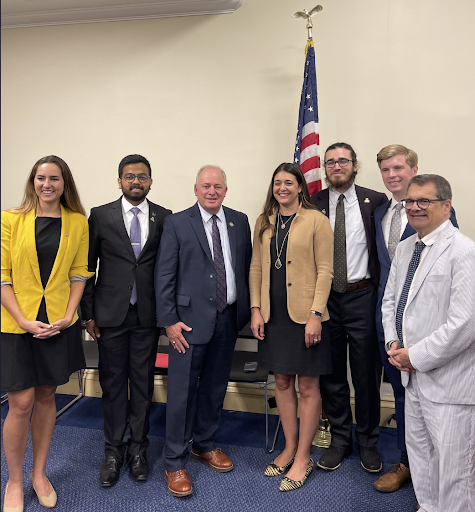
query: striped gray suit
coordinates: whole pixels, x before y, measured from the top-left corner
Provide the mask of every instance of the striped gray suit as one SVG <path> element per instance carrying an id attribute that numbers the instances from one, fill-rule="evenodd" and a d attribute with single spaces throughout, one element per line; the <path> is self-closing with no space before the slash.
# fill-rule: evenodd
<path id="1" fill-rule="evenodd" d="M 422 512 L 450 512 L 475 510 L 475 243 L 448 223 L 439 235 L 414 278 L 404 317 L 405 346 L 409 349 L 409 357 L 415 373 L 402 372 L 402 382 L 406 390 L 406 440 L 414 487 Z M 395 318 L 397 306 L 417 238 L 416 234 L 399 243 L 392 265 L 382 305 L 383 324 L 386 342 L 397 339 Z"/>

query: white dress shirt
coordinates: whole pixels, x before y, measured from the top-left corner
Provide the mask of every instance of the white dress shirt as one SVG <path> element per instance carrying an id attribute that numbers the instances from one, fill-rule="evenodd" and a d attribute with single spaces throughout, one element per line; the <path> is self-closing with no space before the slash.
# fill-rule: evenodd
<path id="1" fill-rule="evenodd" d="M 237 297 L 235 275 L 232 264 L 231 252 L 226 220 L 222 206 L 216 215 L 218 219 L 217 224 L 220 235 L 222 249 L 226 273 L 227 295 L 227 304 L 229 305 L 234 303 Z M 212 235 L 212 215 L 201 207 L 198 203 L 204 227 L 212 257 L 214 259 Z"/>
<path id="2" fill-rule="evenodd" d="M 148 238 L 149 230 L 149 204 L 145 198 L 143 202 L 136 206 L 127 201 L 123 195 L 122 200 L 122 210 L 124 222 L 128 236 L 130 237 L 130 228 L 132 221 L 134 217 L 134 213 L 130 210 L 135 207 L 140 210 L 137 216 L 140 224 L 141 232 L 141 250 L 142 250 Z"/>
<path id="3" fill-rule="evenodd" d="M 388 247 L 388 243 L 390 232 L 390 228 L 393 216 L 397 213 L 394 207 L 399 203 L 392 197 L 391 203 L 381 222 L 386 249 Z M 407 225 L 407 217 L 406 213 L 405 208 L 402 208 L 399 213 L 401 220 L 401 228 L 400 237 L 402 237 Z"/>
<path id="4" fill-rule="evenodd" d="M 347 283 L 354 283 L 370 277 L 368 266 L 369 262 L 369 253 L 367 245 L 366 236 L 363 220 L 356 193 L 355 185 L 353 184 L 348 190 L 343 193 L 344 197 L 346 244 L 347 270 Z M 340 193 L 330 188 L 329 193 L 329 218 L 332 229 L 334 232 L 336 208 Z"/>

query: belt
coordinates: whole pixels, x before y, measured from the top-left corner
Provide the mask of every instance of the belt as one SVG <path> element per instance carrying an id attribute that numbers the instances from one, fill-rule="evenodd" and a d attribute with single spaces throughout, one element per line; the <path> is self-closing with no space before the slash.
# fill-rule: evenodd
<path id="1" fill-rule="evenodd" d="M 347 284 L 346 291 L 349 292 L 354 291 L 359 289 L 363 289 L 370 286 L 371 284 L 371 279 L 364 279 L 355 283 Z"/>

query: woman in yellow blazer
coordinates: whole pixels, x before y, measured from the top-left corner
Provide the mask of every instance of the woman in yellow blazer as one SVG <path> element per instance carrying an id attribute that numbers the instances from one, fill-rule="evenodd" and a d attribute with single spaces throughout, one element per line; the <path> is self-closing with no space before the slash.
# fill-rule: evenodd
<path id="1" fill-rule="evenodd" d="M 312 205 L 304 176 L 299 166 L 291 163 L 283 163 L 274 171 L 262 214 L 257 220 L 254 232 L 253 252 L 249 278 L 252 310 L 251 325 L 254 336 L 260 340 L 258 354 L 259 364 L 274 373 L 276 386 L 276 400 L 286 440 L 285 449 L 265 470 L 266 476 L 277 476 L 289 471 L 278 487 L 282 492 L 301 488 L 314 467 L 310 454 L 311 444 L 317 428 L 321 409 L 319 375 L 331 373 L 331 358 L 329 333 L 326 321 L 329 317 L 326 305 L 330 290 L 333 274 L 333 234 L 328 219 Z M 300 399 L 300 429 L 297 420 L 298 401 L 295 384 L 297 374 Z"/>
<path id="2" fill-rule="evenodd" d="M 3 441 L 9 474 L 4 500 L 4 512 L 21 512 L 23 508 L 22 466 L 31 419 L 31 429 L 33 448 L 33 469 L 30 478 L 41 505 L 50 508 L 55 507 L 57 496 L 44 471 L 56 417 L 55 395 L 56 387 L 67 382 L 71 373 L 85 367 L 80 327 L 76 311 L 87 279 L 93 275 L 87 271 L 88 241 L 88 225 L 70 169 L 63 160 L 55 156 L 48 156 L 41 159 L 33 166 L 26 184 L 22 206 L 1 213 L 1 389 L 8 392 L 9 410 L 3 426 Z"/>

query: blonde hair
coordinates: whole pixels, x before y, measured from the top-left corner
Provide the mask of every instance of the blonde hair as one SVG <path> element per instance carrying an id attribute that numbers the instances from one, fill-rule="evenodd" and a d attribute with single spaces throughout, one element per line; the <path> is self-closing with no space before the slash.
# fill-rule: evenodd
<path id="1" fill-rule="evenodd" d="M 73 211 L 81 214 L 85 216 L 85 210 L 81 203 L 77 189 L 70 169 L 64 160 L 54 155 L 51 155 L 40 158 L 34 165 L 27 180 L 22 201 L 19 207 L 8 210 L 14 213 L 26 213 L 32 210 L 38 211 L 38 197 L 35 190 L 34 184 L 34 180 L 39 166 L 46 163 L 52 163 L 56 165 L 60 168 L 64 183 L 64 190 L 59 202 L 65 207 Z"/>
<path id="2" fill-rule="evenodd" d="M 377 155 L 377 161 L 379 168 L 381 165 L 381 161 L 391 158 L 397 155 L 404 155 L 407 164 L 412 168 L 418 165 L 418 155 L 413 150 L 409 149 L 402 145 L 395 144 L 389 145 L 381 149 Z"/>

